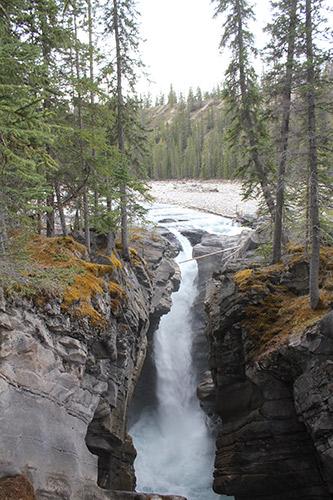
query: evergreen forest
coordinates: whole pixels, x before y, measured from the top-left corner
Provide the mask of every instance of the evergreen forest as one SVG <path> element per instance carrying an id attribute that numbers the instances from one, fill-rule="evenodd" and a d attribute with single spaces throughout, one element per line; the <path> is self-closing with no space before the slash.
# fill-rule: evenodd
<path id="1" fill-rule="evenodd" d="M 64 236 L 79 230 L 89 251 L 92 230 L 106 237 L 110 254 L 116 232 L 120 230 L 123 258 L 129 259 L 128 227 L 132 219 L 144 214 L 142 202 L 149 198 L 148 179 L 217 178 L 242 180 L 245 196 L 260 197 L 264 208 L 274 224 L 273 261 L 280 261 L 289 221 L 299 219 L 299 234 L 311 249 L 311 286 L 313 307 L 318 306 L 318 272 L 320 243 L 332 239 L 332 100 L 333 96 L 332 31 L 326 20 L 327 6 L 323 0 L 272 0 L 272 19 L 265 29 L 267 40 L 266 48 L 259 53 L 255 45 L 253 31 L 255 14 L 249 0 L 211 0 L 215 15 L 221 22 L 221 44 L 215 50 L 228 51 L 230 63 L 215 90 L 190 89 L 187 96 L 177 93 L 171 84 L 169 95 L 155 97 L 138 95 L 137 83 L 145 68 L 140 55 L 139 15 L 135 0 L 0 0 L 0 116 L 0 253 L 6 256 L 13 234 L 23 227 L 52 238 L 59 229 Z M 263 72 L 258 74 L 255 63 L 260 57 L 263 62 Z"/>

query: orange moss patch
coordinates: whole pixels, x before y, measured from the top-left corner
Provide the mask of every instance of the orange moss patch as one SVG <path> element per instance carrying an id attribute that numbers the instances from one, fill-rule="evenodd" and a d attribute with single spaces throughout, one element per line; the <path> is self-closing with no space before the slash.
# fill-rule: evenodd
<path id="1" fill-rule="evenodd" d="M 23 296 L 32 297 L 36 305 L 41 306 L 51 297 L 58 297 L 62 300 L 61 309 L 77 318 L 88 318 L 94 325 L 105 326 L 106 320 L 94 305 L 94 297 L 109 292 L 113 296 L 124 297 L 125 293 L 115 281 L 109 283 L 109 279 L 115 270 L 120 270 L 123 266 L 114 251 L 108 259 L 111 264 L 98 264 L 89 262 L 86 247 L 76 241 L 71 237 L 61 237 L 47 238 L 43 236 L 34 236 L 26 246 L 28 257 L 22 268 L 15 267 L 20 270 L 19 279 L 13 282 L 11 291 L 19 293 Z"/>
<path id="2" fill-rule="evenodd" d="M 276 284 L 279 280 L 273 279 L 287 272 L 298 263 L 306 262 L 306 258 L 303 254 L 301 247 L 296 247 L 293 254 L 289 255 L 285 262 L 260 269 L 245 269 L 235 274 L 234 280 L 241 292 L 248 295 L 251 303 L 251 292 L 259 292 L 259 296 L 254 297 L 260 302 L 246 306 L 243 325 L 247 333 L 254 343 L 254 354 L 267 353 L 268 346 L 279 343 L 284 342 L 286 338 L 313 325 L 333 308 L 333 247 L 326 247 L 321 250 L 321 268 L 320 272 L 321 286 L 321 300 L 319 308 L 315 310 L 310 309 L 309 296 L 298 296 L 285 286 Z"/>
<path id="3" fill-rule="evenodd" d="M 111 256 L 109 258 L 110 261 L 112 266 L 116 269 L 123 269 L 123 265 L 119 259 L 117 257 L 114 252 L 113 252 Z"/>
<path id="4" fill-rule="evenodd" d="M 234 277 L 234 280 L 236 283 L 241 289 L 248 285 L 249 281 L 253 274 L 253 270 L 251 269 L 245 269 L 236 273 Z"/>
<path id="5" fill-rule="evenodd" d="M 73 311 L 73 315 L 78 318 L 88 318 L 89 320 L 93 325 L 101 327 L 106 326 L 106 319 L 102 317 L 102 316 L 92 305 L 87 302 L 82 302 Z"/>
<path id="6" fill-rule="evenodd" d="M 300 245 L 301 244 L 289 243 L 287 246 L 287 250 L 288 254 L 296 254 L 298 253 L 304 255 L 304 246 Z"/>
<path id="7" fill-rule="evenodd" d="M 282 340 L 313 325 L 325 315 L 331 308 L 333 304 L 333 293 L 322 292 L 321 297 L 321 306 L 316 310 L 312 310 L 309 304 L 309 296 L 295 296 L 286 290 L 269 294 L 260 304 L 248 306 L 245 311 L 247 319 L 243 320 L 243 325 L 248 333 L 257 345 L 259 352 L 263 351 L 272 339 L 278 340 Z"/>
<path id="8" fill-rule="evenodd" d="M 333 247 L 325 247 L 321 248 L 320 253 L 321 265 L 328 271 L 333 271 Z"/>
<path id="9" fill-rule="evenodd" d="M 93 297 L 97 295 L 102 295 L 106 289 L 106 283 L 104 280 L 104 276 L 112 274 L 113 270 L 112 266 L 89 263 L 84 261 L 80 262 L 82 274 L 77 275 L 72 285 L 68 286 L 64 292 L 62 305 L 62 309 L 65 311 L 72 312 L 75 317 L 87 317 L 94 325 L 99 324 L 100 326 L 104 326 L 105 320 L 92 304 Z"/>
<path id="10" fill-rule="evenodd" d="M 124 297 L 125 296 L 125 292 L 124 290 L 118 283 L 110 281 L 108 285 L 109 291 L 112 296 Z"/>
<path id="11" fill-rule="evenodd" d="M 43 265 L 53 267 L 62 267 L 62 268 L 71 266 L 73 259 L 82 259 L 87 256 L 87 251 L 85 246 L 77 242 L 71 237 L 59 237 L 47 238 L 43 236 L 35 236 L 32 241 L 28 246 L 28 250 L 32 256 L 33 260 Z"/>
<path id="12" fill-rule="evenodd" d="M 234 280 L 241 291 L 246 291 L 250 289 L 260 291 L 266 291 L 266 284 L 267 280 L 275 274 L 281 272 L 284 268 L 284 264 L 274 264 L 276 265 L 267 266 L 259 270 L 255 269 L 246 269 L 242 270 L 235 274 Z"/>
<path id="13" fill-rule="evenodd" d="M 141 257 L 140 256 L 138 251 L 134 248 L 130 247 L 129 249 L 130 255 L 130 260 L 131 264 L 135 267 L 139 267 L 143 265 L 144 261 L 145 260 Z"/>
<path id="14" fill-rule="evenodd" d="M 23 476 L 15 476 L 13 477 L 8 477 L 0 479 L 0 500 L 37 500 L 32 486 L 28 480 Z"/>
<path id="15" fill-rule="evenodd" d="M 103 294 L 103 280 L 90 272 L 86 272 L 82 275 L 80 275 L 75 278 L 74 284 L 66 288 L 63 298 L 63 305 L 69 307 L 74 304 L 78 302 L 85 302 L 90 301 L 92 295 L 99 294 Z"/>
<path id="16" fill-rule="evenodd" d="M 143 228 L 131 228 L 129 232 L 129 239 L 131 242 L 135 242 L 140 240 L 144 237 L 145 231 Z"/>

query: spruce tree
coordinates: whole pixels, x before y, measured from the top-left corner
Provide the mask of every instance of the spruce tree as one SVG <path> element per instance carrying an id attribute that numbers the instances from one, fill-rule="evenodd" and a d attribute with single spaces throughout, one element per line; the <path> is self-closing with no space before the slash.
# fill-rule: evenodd
<path id="1" fill-rule="evenodd" d="M 272 218 L 274 218 L 275 206 L 268 170 L 264 162 L 261 147 L 264 137 L 258 109 L 260 102 L 255 72 L 250 59 L 255 53 L 253 42 L 253 36 L 248 27 L 249 23 L 254 17 L 253 10 L 247 0 L 212 0 L 216 5 L 215 17 L 221 14 L 225 16 L 223 37 L 220 44 L 221 48 L 230 47 L 232 54 L 232 58 L 226 73 L 224 92 L 234 118 L 234 136 L 242 134 L 246 140 L 248 157 L 254 169 L 257 181 L 260 185 L 266 204 Z"/>
<path id="2" fill-rule="evenodd" d="M 280 127 L 278 147 L 278 176 L 276 190 L 276 205 L 273 244 L 273 263 L 280 261 L 282 252 L 283 218 L 285 195 L 286 168 L 288 159 L 288 153 L 292 90 L 295 85 L 295 52 L 297 40 L 297 28 L 299 21 L 298 10 L 299 0 L 278 0 L 271 5 L 275 8 L 275 17 L 272 23 L 267 27 L 271 35 L 271 40 L 268 47 L 269 53 L 269 61 L 273 66 L 268 78 L 274 82 L 269 87 L 270 99 L 272 95 L 277 95 L 278 99 L 278 106 L 281 110 Z M 283 77 L 279 77 L 282 73 Z"/>
<path id="3" fill-rule="evenodd" d="M 51 134 L 47 122 L 47 116 L 42 104 L 44 95 L 41 91 L 44 87 L 45 76 L 44 72 L 43 57 L 40 45 L 31 43 L 28 35 L 30 31 L 30 4 L 24 0 L 7 3 L 5 14 L 0 17 L 0 63 L 2 70 L 0 76 L 0 87 L 2 98 L 0 102 L 1 135 L 0 148 L 0 230 L 1 234 L 0 245 L 2 252 L 7 248 L 8 228 L 30 219 L 25 216 L 33 217 L 41 212 L 42 200 L 46 198 L 47 186 L 45 179 L 46 172 L 55 168 L 55 164 L 44 146 L 51 143 Z"/>
<path id="4" fill-rule="evenodd" d="M 120 193 L 121 228 L 122 251 L 124 259 L 129 259 L 128 234 L 128 207 L 129 203 L 128 192 L 128 186 L 131 182 L 130 166 L 133 162 L 133 143 L 138 137 L 136 133 L 138 112 L 135 104 L 136 99 L 131 98 L 130 94 L 135 95 L 135 90 L 137 79 L 137 73 L 142 64 L 138 57 L 139 43 L 139 28 L 137 19 L 138 15 L 135 4 L 135 0 L 110 0 L 107 5 L 106 12 L 106 18 L 107 32 L 112 34 L 114 38 L 116 55 L 115 60 L 116 73 L 114 82 L 112 82 L 111 91 L 113 89 L 116 120 L 116 128 L 115 132 L 117 145 L 120 155 L 116 174 L 118 178 Z M 126 96 L 124 86 L 128 87 Z"/>
<path id="5" fill-rule="evenodd" d="M 320 298 L 319 291 L 320 246 L 320 227 L 319 212 L 318 189 L 318 162 L 317 139 L 316 109 L 315 80 L 315 67 L 313 39 L 313 13 L 315 0 L 306 0 L 305 14 L 306 20 L 305 24 L 306 32 L 306 60 L 307 74 L 306 78 L 307 86 L 307 104 L 308 126 L 308 154 L 310 190 L 309 206 L 310 210 L 311 246 L 310 273 L 310 281 L 309 285 L 310 297 L 310 304 L 313 310 L 318 307 Z"/>

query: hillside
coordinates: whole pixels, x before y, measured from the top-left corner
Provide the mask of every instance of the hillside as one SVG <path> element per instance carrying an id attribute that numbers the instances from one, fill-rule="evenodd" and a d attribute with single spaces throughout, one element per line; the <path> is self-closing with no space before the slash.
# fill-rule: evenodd
<path id="1" fill-rule="evenodd" d="M 228 121 L 220 93 L 205 94 L 203 98 L 200 89 L 195 95 L 190 91 L 188 98 L 168 98 L 168 103 L 158 102 L 153 106 L 146 107 L 143 111 L 143 122 L 149 133 L 149 144 L 146 165 L 149 177 L 155 179 L 200 178 L 206 179 L 215 178 L 234 179 L 238 168 L 238 160 L 237 155 L 231 155 L 226 134 L 228 126 Z"/>

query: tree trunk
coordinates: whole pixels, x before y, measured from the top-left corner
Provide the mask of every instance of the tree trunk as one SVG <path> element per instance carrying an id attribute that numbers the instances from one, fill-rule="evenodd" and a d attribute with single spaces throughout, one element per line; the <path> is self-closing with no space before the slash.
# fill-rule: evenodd
<path id="1" fill-rule="evenodd" d="M 85 242 L 89 253 L 91 250 L 91 241 L 90 228 L 89 213 L 89 209 L 88 194 L 86 186 L 84 189 L 82 199 L 83 197 L 83 216 L 84 222 Z"/>
<path id="2" fill-rule="evenodd" d="M 89 76 L 92 87 L 94 83 L 94 71 L 93 46 L 94 48 L 93 41 L 93 30 L 92 11 L 92 7 L 91 0 L 87 0 L 88 10 L 88 27 L 89 49 Z M 95 114 L 93 109 L 95 101 L 95 96 L 93 87 L 90 92 L 90 97 L 91 113 L 92 121 L 91 119 L 92 130 L 95 126 Z M 98 184 L 96 180 L 95 184 L 96 188 L 94 192 L 94 213 L 96 217 L 98 214 L 98 190 L 97 192 Z M 96 156 L 96 152 L 94 148 L 92 150 L 92 156 L 95 161 Z"/>
<path id="3" fill-rule="evenodd" d="M 251 158 L 255 168 L 259 183 L 261 187 L 265 201 L 271 216 L 274 220 L 275 212 L 275 205 L 268 179 L 265 167 L 263 164 L 259 154 L 255 128 L 252 118 L 248 100 L 249 96 L 248 97 L 247 79 L 245 70 L 244 51 L 243 29 L 242 20 L 240 1 L 236 0 L 236 5 L 238 21 L 238 38 L 237 36 L 239 47 L 239 64 L 241 99 L 242 108 L 241 109 L 241 117 L 244 129 L 249 141 Z"/>
<path id="4" fill-rule="evenodd" d="M 306 197 L 305 204 L 306 208 L 305 215 L 305 255 L 309 257 L 309 248 L 311 236 L 311 229 L 310 224 L 311 226 L 310 217 L 310 180 L 309 163 L 308 161 L 308 166 L 306 176 L 307 174 L 306 183 Z"/>
<path id="5" fill-rule="evenodd" d="M 59 214 L 63 236 L 67 236 L 67 231 L 66 222 L 63 205 L 61 198 L 61 194 L 58 182 L 55 182 L 55 190 L 57 202 L 57 206 Z"/>
<path id="6" fill-rule="evenodd" d="M 42 52 L 43 58 L 43 62 L 46 68 L 47 76 L 47 87 L 49 84 L 49 71 L 51 52 L 51 48 L 47 37 L 48 25 L 45 12 L 43 9 L 43 5 L 41 3 L 39 13 L 41 24 Z M 46 233 L 47 237 L 53 237 L 55 233 L 55 220 L 54 197 L 53 187 L 52 189 L 52 194 L 49 195 L 46 200 L 46 203 L 49 208 L 46 214 Z M 48 94 L 43 100 L 43 108 L 45 112 L 49 111 L 51 107 L 51 102 Z M 49 184 L 52 185 L 53 184 L 51 176 L 47 175 L 46 176 Z M 50 154 L 50 149 L 48 145 L 46 145 L 46 149 L 48 154 Z"/>
<path id="7" fill-rule="evenodd" d="M 92 251 L 91 250 L 91 245 L 89 215 L 89 208 L 87 186 L 84 186 L 83 191 L 83 216 L 84 224 L 85 242 L 88 252 Z M 78 89 L 77 94 L 78 125 L 80 132 L 79 146 L 80 158 L 80 164 L 82 173 L 85 174 L 86 172 L 86 167 L 84 159 L 83 144 L 81 135 L 83 128 L 82 105 L 82 100 L 81 91 Z M 80 80 L 80 64 L 78 46 L 78 33 L 77 26 L 76 9 L 76 5 L 75 5 L 73 18 L 74 22 L 75 50 L 75 66 L 77 83 L 79 84 Z"/>
<path id="8" fill-rule="evenodd" d="M 54 199 L 54 194 L 52 190 L 52 194 L 49 195 L 46 200 L 46 203 L 49 208 L 49 209 L 46 214 L 46 233 L 47 237 L 53 237 L 55 234 L 55 220 Z"/>
<path id="9" fill-rule="evenodd" d="M 88 27 L 89 49 L 89 75 L 91 84 L 95 83 L 94 82 L 94 71 L 93 50 L 93 30 L 92 15 L 92 11 L 91 0 L 87 0 L 88 10 Z M 90 104 L 92 105 L 94 104 L 94 100 L 95 98 L 93 88 L 92 88 L 90 92 Z"/>
<path id="10" fill-rule="evenodd" d="M 310 206 L 311 248 L 310 271 L 310 280 L 309 284 L 310 296 L 310 304 L 312 309 L 316 309 L 320 303 L 319 286 L 320 250 L 320 226 L 319 213 L 318 190 L 318 160 L 317 151 L 316 124 L 315 79 L 313 47 L 312 30 L 313 32 L 312 15 L 312 0 L 306 0 L 306 44 L 307 66 L 307 78 L 308 124 L 309 158 L 310 184 Z"/>
<path id="11" fill-rule="evenodd" d="M 80 201 L 78 200 L 77 199 L 76 206 L 74 220 L 73 230 L 76 232 L 76 231 L 80 232 L 82 228 L 81 221 L 81 212 Z"/>
<path id="12" fill-rule="evenodd" d="M 283 218 L 285 191 L 285 177 L 287 160 L 290 120 L 292 83 L 294 66 L 295 39 L 296 35 L 297 19 L 297 8 L 298 0 L 292 0 L 289 13 L 289 23 L 288 46 L 285 80 L 282 96 L 282 115 L 280 135 L 280 157 L 278 169 L 278 178 L 276 194 L 276 201 L 275 220 L 273 242 L 273 263 L 277 263 L 281 260 L 282 252 L 283 226 Z"/>
<path id="13" fill-rule="evenodd" d="M 40 213 L 37 213 L 37 234 L 40 235 L 42 234 L 42 218 Z"/>
<path id="14" fill-rule="evenodd" d="M 5 209 L 0 199 L 0 255 L 6 254 L 5 253 L 7 249 L 8 238 L 7 231 L 7 225 L 6 220 Z"/>
<path id="15" fill-rule="evenodd" d="M 124 106 L 122 90 L 122 58 L 120 45 L 119 32 L 118 4 L 118 0 L 113 0 L 113 18 L 115 38 L 116 48 L 117 85 L 117 128 L 118 144 L 119 150 L 123 157 L 125 153 L 125 146 L 124 127 L 123 118 Z M 128 233 L 127 193 L 126 182 L 125 180 L 121 182 L 120 191 L 121 221 L 121 230 L 122 252 L 123 257 L 125 260 L 129 260 Z"/>
<path id="16" fill-rule="evenodd" d="M 112 231 L 110 230 L 107 236 L 107 248 L 106 252 L 108 256 L 111 256 L 114 246 L 114 235 Z M 108 197 L 107 200 L 107 209 L 108 213 L 111 213 L 112 209 L 112 202 L 110 197 Z"/>

